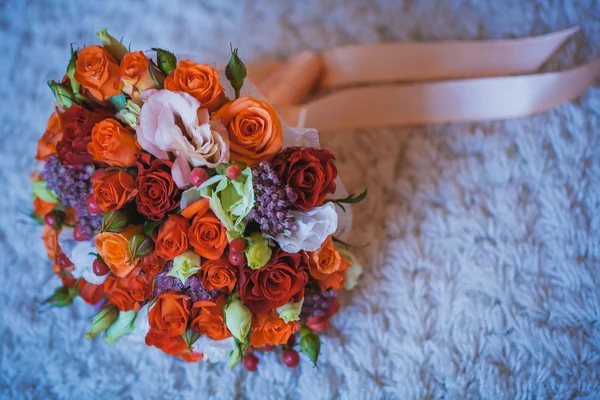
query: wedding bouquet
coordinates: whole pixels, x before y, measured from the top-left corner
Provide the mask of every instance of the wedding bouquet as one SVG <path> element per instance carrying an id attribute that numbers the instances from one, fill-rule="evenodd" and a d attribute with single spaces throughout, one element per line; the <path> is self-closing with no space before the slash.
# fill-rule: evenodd
<path id="1" fill-rule="evenodd" d="M 328 327 L 328 321 L 339 309 L 338 292 L 354 287 L 362 269 L 350 252 L 337 247 L 345 243 L 334 236 L 347 204 L 359 201 L 367 195 L 335 197 L 341 193 L 333 154 L 319 147 L 316 130 L 294 130 L 281 121 L 275 109 L 256 93 L 242 96 L 242 91 L 254 91 L 246 80 L 246 69 L 235 50 L 222 73 L 208 65 L 182 59 L 163 49 L 153 49 L 151 58 L 142 51 L 130 51 L 104 30 L 98 34 L 102 44 L 72 50 L 65 77 L 59 82 L 48 82 L 58 102 L 38 146 L 36 171 L 32 175 L 34 199 L 33 217 L 44 225 L 43 239 L 54 270 L 63 283 L 45 303 L 54 306 L 69 306 L 77 296 L 97 309 L 86 338 L 102 335 L 109 344 L 123 338 L 141 342 L 188 361 L 229 359 L 230 367 L 242 361 L 247 370 L 256 370 L 259 352 L 281 348 L 283 362 L 292 368 L 299 363 L 298 347 L 316 364 L 320 347 L 319 333 Z"/>

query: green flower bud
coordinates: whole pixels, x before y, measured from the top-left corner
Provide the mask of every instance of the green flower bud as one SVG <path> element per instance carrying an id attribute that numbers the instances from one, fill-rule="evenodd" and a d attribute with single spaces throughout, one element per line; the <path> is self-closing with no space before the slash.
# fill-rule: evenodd
<path id="1" fill-rule="evenodd" d="M 276 309 L 279 315 L 279 317 L 287 323 L 294 321 L 299 321 L 300 317 L 301 310 L 304 302 L 304 297 L 298 302 L 290 302 Z"/>
<path id="2" fill-rule="evenodd" d="M 240 92 L 243 85 L 246 74 L 246 66 L 241 60 L 238 55 L 238 48 L 234 49 L 231 49 L 231 57 L 225 69 L 225 73 L 226 77 L 230 82 L 235 91 L 236 98 L 240 98 Z"/>
<path id="3" fill-rule="evenodd" d="M 104 339 L 107 343 L 112 344 L 135 329 L 135 321 L 137 316 L 137 312 L 132 310 L 125 312 L 119 312 L 116 320 L 110 326 L 106 332 Z"/>
<path id="4" fill-rule="evenodd" d="M 72 90 L 75 94 L 79 93 L 80 92 L 81 84 L 80 84 L 75 80 L 74 75 L 76 68 L 77 55 L 77 51 L 74 51 L 72 47 L 71 48 L 71 58 L 67 68 L 67 72 L 66 73 L 69 78 Z"/>
<path id="5" fill-rule="evenodd" d="M 71 89 L 66 86 L 59 83 L 53 80 L 49 80 L 48 84 L 54 95 L 58 103 L 64 108 L 70 108 L 75 102 L 75 95 Z"/>
<path id="6" fill-rule="evenodd" d="M 109 100 L 117 110 L 121 110 L 126 109 L 127 104 L 126 103 L 127 101 L 125 96 L 122 92 L 121 94 L 110 97 Z"/>
<path id="7" fill-rule="evenodd" d="M 111 55 L 120 63 L 124 57 L 128 52 L 127 48 L 119 41 L 107 32 L 106 27 L 96 34 L 100 40 L 102 44 Z"/>
<path id="8" fill-rule="evenodd" d="M 67 306 L 72 304 L 74 299 L 79 293 L 77 286 L 74 286 L 69 288 L 63 287 L 57 288 L 52 296 L 45 300 L 42 304 L 49 304 L 55 307 L 62 307 Z"/>
<path id="9" fill-rule="evenodd" d="M 350 263 L 350 267 L 345 270 L 344 290 L 349 290 L 353 289 L 357 285 L 359 277 L 362 275 L 363 269 L 362 265 L 356 259 L 353 254 L 346 250 L 342 249 L 338 249 L 338 251 L 343 259 L 344 259 Z"/>
<path id="10" fill-rule="evenodd" d="M 247 257 L 248 266 L 253 269 L 258 269 L 264 266 L 270 259 L 272 254 L 272 250 L 269 246 L 269 241 L 265 238 L 258 231 L 250 236 L 251 240 L 250 244 L 247 248 L 245 252 Z"/>
<path id="11" fill-rule="evenodd" d="M 51 203 L 57 204 L 59 203 L 59 199 L 55 192 L 47 188 L 47 181 L 34 181 L 32 184 L 32 190 L 34 195 L 44 201 Z"/>
<path id="12" fill-rule="evenodd" d="M 107 330 L 119 316 L 119 311 L 114 305 L 110 305 L 103 308 L 94 316 L 90 330 L 85 334 L 85 338 L 89 340 L 90 339 Z"/>
<path id="13" fill-rule="evenodd" d="M 236 339 L 240 342 L 244 342 L 250 330 L 252 319 L 252 314 L 248 308 L 241 302 L 237 293 L 225 307 L 224 310 L 226 325 L 229 330 L 234 337 Z"/>
<path id="14" fill-rule="evenodd" d="M 193 251 L 189 250 L 174 258 L 173 265 L 171 269 L 166 275 L 175 277 L 180 280 L 182 284 L 185 284 L 186 280 L 191 276 L 195 275 L 200 270 L 201 262 L 201 257 Z"/>
<path id="15" fill-rule="evenodd" d="M 134 258 L 143 257 L 149 255 L 154 249 L 154 243 L 152 239 L 143 233 L 138 233 L 132 237 L 129 241 L 128 250 L 131 257 L 130 262 L 133 262 Z"/>
<path id="16" fill-rule="evenodd" d="M 157 54 L 157 63 L 160 70 L 165 76 L 169 76 L 176 68 L 177 64 L 177 60 L 176 56 L 172 53 L 166 50 L 158 48 L 152 48 Z"/>
<path id="17" fill-rule="evenodd" d="M 127 214 L 119 210 L 115 211 L 104 213 L 101 229 L 101 231 L 116 232 L 122 232 L 128 225 L 128 219 Z"/>
<path id="18" fill-rule="evenodd" d="M 303 352 L 308 355 L 308 356 L 313 362 L 314 366 L 316 366 L 320 351 L 320 340 L 319 336 L 311 332 L 311 333 L 305 335 L 301 338 L 300 343 L 300 347 Z"/>

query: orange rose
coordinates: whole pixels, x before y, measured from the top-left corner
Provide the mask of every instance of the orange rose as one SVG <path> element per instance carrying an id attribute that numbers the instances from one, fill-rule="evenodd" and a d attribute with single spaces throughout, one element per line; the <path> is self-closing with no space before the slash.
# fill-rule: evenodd
<path id="1" fill-rule="evenodd" d="M 129 174 L 122 170 L 111 172 L 95 173 L 91 180 L 94 185 L 93 194 L 100 208 L 105 212 L 112 211 L 122 208 L 126 203 L 130 201 L 136 196 L 137 192 L 135 185 L 135 179 Z"/>
<path id="2" fill-rule="evenodd" d="M 188 234 L 190 243 L 196 253 L 205 258 L 211 260 L 215 260 L 220 258 L 228 244 L 226 229 L 212 212 L 208 212 L 203 215 L 196 215 L 192 223 Z"/>
<path id="3" fill-rule="evenodd" d="M 155 243 L 155 251 L 158 256 L 166 260 L 171 260 L 182 253 L 187 250 L 189 246 L 188 241 L 188 231 L 191 224 L 185 218 L 177 214 L 169 214 L 167 220 L 161 224 Z"/>
<path id="4" fill-rule="evenodd" d="M 283 142 L 281 123 L 274 109 L 266 102 L 253 97 L 241 97 L 233 101 L 227 103 L 213 114 L 212 119 L 220 119 L 226 127 L 229 134 L 231 159 L 245 162 L 250 166 L 255 165 L 264 160 L 270 160 L 281 150 Z"/>
<path id="5" fill-rule="evenodd" d="M 224 321 L 224 304 L 226 299 L 226 295 L 222 294 L 215 301 L 205 300 L 196 301 L 193 305 L 192 310 L 193 319 L 191 323 L 191 327 L 198 332 L 205 335 L 214 340 L 222 340 L 231 336 L 231 334 L 227 328 Z"/>
<path id="6" fill-rule="evenodd" d="M 343 259 L 333 245 L 332 237 L 329 236 L 317 251 L 309 253 L 309 270 L 311 275 L 317 282 L 322 291 L 332 288 L 339 291 L 342 287 L 345 279 L 345 271 L 350 265 L 347 261 Z"/>
<path id="7" fill-rule="evenodd" d="M 120 64 L 120 76 L 124 86 L 123 91 L 133 97 L 135 92 L 141 92 L 148 89 L 155 88 L 155 83 L 150 71 L 151 65 L 147 56 L 141 51 L 131 52 L 126 54 Z"/>
<path id="8" fill-rule="evenodd" d="M 37 160 L 45 160 L 51 155 L 57 153 L 56 146 L 61 139 L 63 134 L 61 126 L 61 121 L 58 113 L 54 112 L 50 117 L 47 123 L 46 131 L 45 132 L 38 142 L 38 147 L 36 157 Z"/>
<path id="9" fill-rule="evenodd" d="M 236 273 L 226 257 L 222 257 L 218 260 L 207 260 L 202 263 L 201 268 L 201 274 L 203 286 L 208 290 L 218 289 L 226 293 L 231 293 L 234 288 L 237 281 Z"/>
<path id="10" fill-rule="evenodd" d="M 171 355 L 177 356 L 181 356 L 186 351 L 188 347 L 185 341 L 182 336 L 172 336 L 161 334 L 158 330 L 152 329 L 147 333 L 145 338 L 145 342 L 147 346 L 152 346 L 156 347 L 161 350 L 165 353 Z"/>
<path id="11" fill-rule="evenodd" d="M 164 82 L 165 89 L 172 91 L 179 91 L 188 93 L 199 101 L 202 108 L 207 108 L 209 112 L 213 112 L 218 108 L 223 97 L 224 90 L 219 83 L 219 76 L 217 71 L 212 68 L 207 64 L 197 64 L 188 60 L 183 60 L 178 63 L 176 68 Z"/>
<path id="12" fill-rule="evenodd" d="M 94 160 L 103 162 L 109 165 L 122 168 L 135 166 L 138 154 L 141 152 L 141 148 L 136 139 L 135 135 L 131 132 L 123 127 L 119 122 L 112 118 L 108 118 L 95 124 L 91 134 L 91 141 L 87 146 L 87 150 L 92 156 Z"/>
<path id="13" fill-rule="evenodd" d="M 108 300 L 121 311 L 127 311 L 132 310 L 137 312 L 149 297 L 152 293 L 152 279 L 149 279 L 147 276 L 139 274 L 139 267 L 138 270 L 134 271 L 124 278 L 116 278 L 110 275 L 103 284 Z"/>
<path id="14" fill-rule="evenodd" d="M 47 253 L 48 258 L 56 264 L 57 256 L 62 253 L 62 251 L 58 243 L 58 239 L 59 231 L 53 229 L 48 225 L 44 225 L 44 231 L 43 229 L 42 239 L 44 243 Z"/>
<path id="15" fill-rule="evenodd" d="M 163 335 L 174 336 L 183 334 L 186 330 L 188 321 L 191 314 L 191 300 L 189 296 L 170 292 L 164 293 L 157 297 L 154 305 L 150 310 L 148 315 L 150 328 Z"/>
<path id="16" fill-rule="evenodd" d="M 88 282 L 85 279 L 81 278 L 78 283 L 79 295 L 85 302 L 91 305 L 97 304 L 104 296 L 104 288 L 102 284 L 95 285 Z"/>
<path id="17" fill-rule="evenodd" d="M 128 247 L 129 239 L 136 234 L 142 231 L 142 225 L 129 225 L 124 231 L 119 233 L 113 232 L 107 232 L 99 233 L 95 236 L 94 241 L 95 246 L 100 256 L 115 276 L 121 278 L 127 276 L 136 266 L 138 259 L 130 263 L 130 255 L 128 251 Z"/>
<path id="18" fill-rule="evenodd" d="M 94 45 L 79 50 L 77 54 L 76 67 L 74 74 L 74 79 L 86 89 L 97 99 L 103 101 L 107 100 L 111 97 L 121 94 L 122 83 L 120 79 L 119 65 L 103 46 Z"/>
<path id="19" fill-rule="evenodd" d="M 287 343 L 288 339 L 299 326 L 296 322 L 285 323 L 274 311 L 257 315 L 253 317 L 250 338 L 250 343 L 253 347 L 258 348 L 266 344 L 269 345 L 274 346 Z"/>

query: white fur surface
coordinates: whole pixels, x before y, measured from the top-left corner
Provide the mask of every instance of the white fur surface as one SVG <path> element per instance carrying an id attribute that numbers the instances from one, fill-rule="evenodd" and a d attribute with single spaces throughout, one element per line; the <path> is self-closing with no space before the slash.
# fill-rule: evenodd
<path id="1" fill-rule="evenodd" d="M 36 142 L 52 109 L 52 95 L 44 82 L 62 77 L 69 57 L 69 44 L 93 44 L 95 32 L 105 26 L 138 50 L 158 46 L 184 53 L 214 54 L 216 61 L 224 61 L 231 41 L 246 61 L 286 56 L 302 49 L 326 49 L 340 44 L 478 38 L 504 38 L 546 33 L 581 23 L 585 32 L 559 52 L 545 69 L 566 68 L 600 55 L 600 6 L 598 2 L 547 0 L 471 1 L 356 1 L 343 3 L 330 0 L 279 1 L 247 0 L 237 2 L 173 0 L 132 1 L 6 0 L 0 1 L 0 247 L 0 398 L 83 399 L 117 398 L 132 399 L 199 398 L 306 399 L 533 399 L 600 398 L 600 88 L 589 89 L 581 99 L 539 116 L 502 122 L 340 132 L 321 137 L 321 144 L 336 153 L 340 173 L 350 191 L 370 190 L 368 200 L 354 208 L 355 228 L 349 240 L 371 246 L 358 252 L 366 273 L 354 293 L 343 297 L 343 307 L 323 343 L 319 369 L 313 369 L 305 358 L 298 369 L 286 369 L 274 353 L 261 358 L 257 374 L 223 365 L 190 365 L 157 352 L 121 342 L 111 347 L 100 340 L 83 339 L 93 311 L 79 302 L 75 307 L 39 312 L 39 303 L 58 285 L 39 239 L 41 231 L 24 217 L 30 202 L 28 174 L 34 166 Z"/>

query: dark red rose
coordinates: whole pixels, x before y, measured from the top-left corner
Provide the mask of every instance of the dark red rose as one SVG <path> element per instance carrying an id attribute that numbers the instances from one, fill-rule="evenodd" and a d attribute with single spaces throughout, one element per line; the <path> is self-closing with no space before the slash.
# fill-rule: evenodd
<path id="1" fill-rule="evenodd" d="M 241 269 L 238 284 L 238 289 L 242 302 L 248 306 L 254 314 L 260 314 L 284 305 L 290 301 L 299 302 L 304 296 L 304 289 L 308 281 L 308 275 L 305 271 L 304 259 L 300 253 L 291 254 L 278 249 L 274 254 L 268 264 L 257 270 L 253 270 L 247 267 Z"/>
<path id="2" fill-rule="evenodd" d="M 79 105 L 73 105 L 64 112 L 60 114 L 61 125 L 63 130 L 63 136 L 56 146 L 59 159 L 63 165 L 77 165 L 94 163 L 93 157 L 89 153 L 87 149 L 88 142 L 91 142 L 91 133 L 95 124 L 111 116 L 110 111 L 103 109 L 99 109 L 99 111 L 91 111 Z"/>
<path id="3" fill-rule="evenodd" d="M 311 148 L 290 147 L 282 151 L 272 162 L 274 168 L 280 177 L 283 184 L 289 185 L 297 196 L 294 206 L 306 210 L 322 205 L 327 195 L 335 192 L 336 188 L 335 178 L 337 177 L 337 170 L 333 162 L 334 158 L 333 154 L 326 150 Z"/>
<path id="4" fill-rule="evenodd" d="M 180 202 L 181 192 L 173 180 L 171 173 L 172 162 L 163 160 L 156 159 L 149 164 L 143 162 L 141 158 L 138 164 L 138 175 L 136 181 L 136 186 L 138 190 L 136 197 L 137 208 L 140 213 L 155 221 L 161 220 L 167 212 L 171 211 L 178 207 Z"/>

